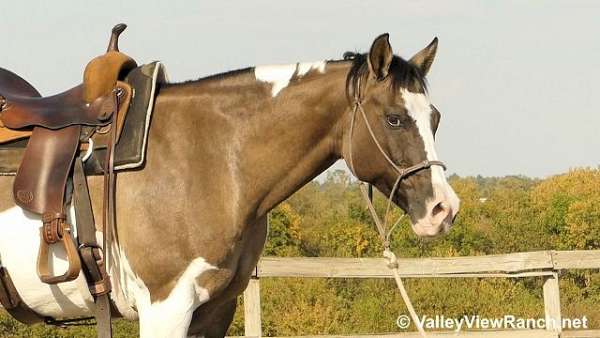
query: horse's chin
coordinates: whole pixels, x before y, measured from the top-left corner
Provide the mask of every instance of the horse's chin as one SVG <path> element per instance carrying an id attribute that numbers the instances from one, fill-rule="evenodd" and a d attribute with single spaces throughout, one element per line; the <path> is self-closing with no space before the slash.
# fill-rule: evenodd
<path id="1" fill-rule="evenodd" d="M 432 240 L 443 236 L 448 233 L 452 225 L 452 221 L 445 220 L 440 224 L 436 225 L 430 224 L 426 224 L 423 222 L 419 222 L 411 225 L 414 232 L 418 237 L 424 240 Z"/>
<path id="2" fill-rule="evenodd" d="M 392 198 L 392 203 L 399 208 L 407 215 L 409 215 L 409 211 L 405 201 L 403 201 L 398 193 L 396 193 Z"/>

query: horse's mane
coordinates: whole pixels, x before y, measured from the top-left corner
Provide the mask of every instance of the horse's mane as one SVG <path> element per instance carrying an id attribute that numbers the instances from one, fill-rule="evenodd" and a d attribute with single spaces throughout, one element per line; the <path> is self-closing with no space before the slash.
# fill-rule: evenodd
<path id="1" fill-rule="evenodd" d="M 391 62 L 388 75 L 391 77 L 391 89 L 397 91 L 401 88 L 405 88 L 412 92 L 423 93 L 427 92 L 427 82 L 424 75 L 418 67 L 398 56 L 394 55 Z M 369 73 L 368 64 L 368 54 L 363 54 L 352 52 L 346 52 L 344 55 L 344 60 L 351 60 L 353 63 L 349 72 L 346 83 L 346 92 L 350 100 L 353 96 L 359 81 L 365 83 L 366 78 Z"/>
<path id="2" fill-rule="evenodd" d="M 391 76 L 392 82 L 391 90 L 397 91 L 401 88 L 406 88 L 413 92 L 418 92 L 423 93 L 427 91 L 427 83 L 425 78 L 420 69 L 409 62 L 398 56 L 394 55 L 390 67 L 388 76 Z M 352 52 L 344 52 L 343 59 L 333 60 L 327 60 L 327 63 L 348 62 L 353 62 L 347 77 L 346 86 L 346 91 L 349 98 L 352 98 L 353 93 L 358 83 L 359 79 L 364 82 L 369 71 L 367 59 L 368 54 L 364 54 Z M 252 71 L 255 67 L 248 67 L 246 68 L 219 73 L 191 80 L 164 84 L 165 87 L 195 84 L 208 80 L 218 80 Z"/>
<path id="3" fill-rule="evenodd" d="M 170 87 L 174 86 L 196 84 L 203 81 L 210 80 L 217 80 L 226 78 L 232 76 L 245 73 L 250 71 L 254 69 L 254 67 L 247 67 L 245 68 L 239 69 L 213 74 L 196 79 L 186 80 L 179 82 L 171 82 L 163 84 L 162 87 Z"/>

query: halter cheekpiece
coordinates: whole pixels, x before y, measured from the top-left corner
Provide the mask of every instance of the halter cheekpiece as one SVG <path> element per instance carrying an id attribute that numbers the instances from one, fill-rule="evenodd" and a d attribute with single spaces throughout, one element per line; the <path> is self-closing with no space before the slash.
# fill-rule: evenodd
<path id="1" fill-rule="evenodd" d="M 362 104 L 360 93 L 360 78 L 354 90 L 354 98 L 349 137 L 349 163 L 352 171 L 356 177 L 357 173 L 354 168 L 352 146 L 352 139 L 357 111 L 360 111 L 362 117 L 367 127 L 371 138 L 374 142 L 380 152 L 386 160 L 398 174 L 397 182 L 398 182 L 411 175 L 422 170 L 431 168 L 433 166 L 440 166 L 446 171 L 446 166 L 442 161 L 436 160 L 425 160 L 412 166 L 401 168 L 393 161 L 385 151 L 379 142 L 366 116 L 366 114 Z"/>

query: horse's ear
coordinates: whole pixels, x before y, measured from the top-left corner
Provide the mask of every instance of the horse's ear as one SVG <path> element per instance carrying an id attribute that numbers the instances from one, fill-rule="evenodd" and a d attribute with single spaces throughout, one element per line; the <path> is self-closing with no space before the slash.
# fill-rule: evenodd
<path id="1" fill-rule="evenodd" d="M 372 45 L 369 53 L 368 62 L 370 71 L 373 73 L 378 80 L 382 80 L 388 75 L 391 62 L 393 58 L 392 48 L 389 42 L 389 34 L 385 33 L 377 37 L 374 41 Z"/>
<path id="2" fill-rule="evenodd" d="M 426 47 L 411 58 L 409 62 L 414 65 L 420 69 L 423 75 L 427 75 L 428 72 L 434 60 L 436 54 L 438 42 L 438 38 L 436 36 L 431 43 Z"/>

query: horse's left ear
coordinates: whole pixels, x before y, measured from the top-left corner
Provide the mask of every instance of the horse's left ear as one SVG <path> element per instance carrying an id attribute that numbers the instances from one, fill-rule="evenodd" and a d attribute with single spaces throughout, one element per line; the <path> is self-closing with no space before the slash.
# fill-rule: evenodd
<path id="1" fill-rule="evenodd" d="M 428 72 L 434 60 L 436 54 L 438 42 L 438 38 L 436 36 L 433 41 L 426 47 L 411 58 L 409 62 L 414 65 L 420 69 L 423 75 L 427 75 Z"/>
<path id="2" fill-rule="evenodd" d="M 377 37 L 374 41 L 369 52 L 368 61 L 370 71 L 374 74 L 377 80 L 382 80 L 387 76 L 389 72 L 389 68 L 393 58 L 392 48 L 389 42 L 389 34 L 385 33 Z"/>

